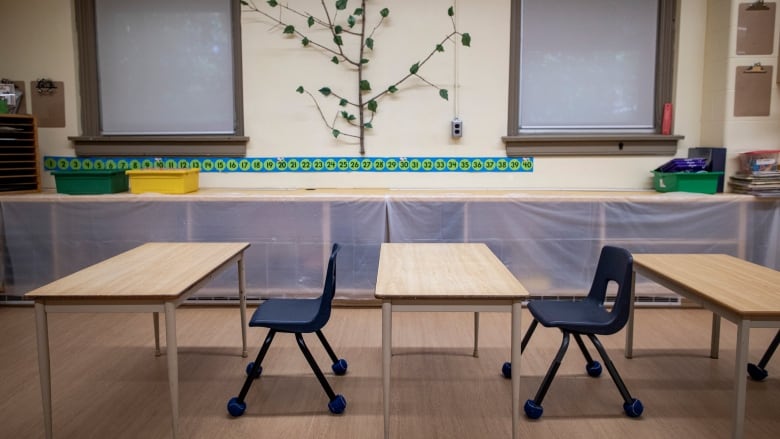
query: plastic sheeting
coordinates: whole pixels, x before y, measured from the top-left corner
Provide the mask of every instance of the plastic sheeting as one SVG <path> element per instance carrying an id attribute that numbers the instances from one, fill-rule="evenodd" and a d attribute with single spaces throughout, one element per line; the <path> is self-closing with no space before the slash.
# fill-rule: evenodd
<path id="1" fill-rule="evenodd" d="M 394 191 L 378 192 L 321 191 L 253 192 L 209 193 L 177 196 L 116 194 L 107 196 L 21 195 L 0 197 L 4 262 L 2 270 L 6 299 L 14 299 L 32 289 L 141 244 L 153 241 L 246 241 L 252 245 L 245 253 L 247 293 L 250 298 L 309 296 L 321 292 L 325 261 L 333 241 L 343 245 L 338 261 L 338 299 L 373 299 L 381 242 L 485 242 L 534 296 L 567 296 L 587 293 L 600 249 L 605 244 L 622 246 L 633 252 L 694 253 L 726 253 L 777 269 L 780 262 L 778 239 L 780 220 L 780 201 L 759 200 L 749 196 L 724 194 L 720 195 L 633 193 L 554 193 Z M 237 270 L 228 270 L 194 296 L 199 299 L 237 299 Z M 654 284 L 639 280 L 638 295 L 663 298 L 670 294 Z"/>

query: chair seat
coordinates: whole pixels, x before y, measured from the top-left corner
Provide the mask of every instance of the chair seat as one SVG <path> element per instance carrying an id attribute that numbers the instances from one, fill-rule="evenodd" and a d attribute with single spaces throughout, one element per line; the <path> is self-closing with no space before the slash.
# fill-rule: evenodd
<path id="1" fill-rule="evenodd" d="M 534 318 L 545 327 L 556 327 L 573 332 L 584 333 L 591 333 L 601 335 L 608 335 L 616 332 L 610 328 L 610 324 L 614 317 L 608 310 L 595 301 L 586 299 L 572 302 L 538 300 L 529 302 L 528 308 Z"/>
<path id="2" fill-rule="evenodd" d="M 321 301 L 318 297 L 313 299 L 269 299 L 260 304 L 251 317 L 249 324 L 250 327 L 263 327 L 276 330 L 282 332 L 294 332 L 307 333 L 316 331 L 321 329 L 322 325 L 316 322 Z"/>

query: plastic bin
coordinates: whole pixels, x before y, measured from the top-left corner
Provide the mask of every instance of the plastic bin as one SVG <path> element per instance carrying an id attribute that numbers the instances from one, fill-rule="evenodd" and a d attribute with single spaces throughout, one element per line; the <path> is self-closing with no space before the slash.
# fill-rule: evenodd
<path id="1" fill-rule="evenodd" d="M 135 194 L 151 192 L 166 194 L 182 194 L 197 191 L 199 186 L 199 169 L 144 169 L 142 170 L 129 170 L 125 171 L 129 177 L 130 192 Z"/>
<path id="2" fill-rule="evenodd" d="M 124 192 L 128 191 L 128 178 L 124 170 L 61 170 L 51 172 L 55 177 L 56 188 L 58 193 L 79 195 L 92 194 L 106 194 Z"/>
<path id="3" fill-rule="evenodd" d="M 653 181 L 654 189 L 659 192 L 688 192 L 709 194 L 713 194 L 717 192 L 718 182 L 718 178 L 723 175 L 723 172 L 671 173 L 665 173 L 657 171 L 653 171 L 654 176 Z"/>
<path id="4" fill-rule="evenodd" d="M 742 153 L 739 155 L 740 167 L 740 174 L 778 173 L 778 159 L 780 156 L 780 150 L 760 150 Z"/>

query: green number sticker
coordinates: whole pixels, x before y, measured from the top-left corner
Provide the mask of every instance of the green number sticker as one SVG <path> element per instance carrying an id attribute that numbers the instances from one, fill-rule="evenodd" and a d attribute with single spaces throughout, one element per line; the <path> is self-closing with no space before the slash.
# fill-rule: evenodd
<path id="1" fill-rule="evenodd" d="M 165 168 L 170 169 L 176 169 L 177 167 L 176 161 L 172 159 L 169 159 L 165 161 Z"/>
<path id="2" fill-rule="evenodd" d="M 325 169 L 328 171 L 333 171 L 336 169 L 337 163 L 335 159 L 329 159 L 325 160 Z"/>
<path id="3" fill-rule="evenodd" d="M 434 166 L 437 171 L 444 171 L 446 168 L 446 162 L 444 159 L 438 158 L 440 159 L 436 159 L 434 163 Z"/>
<path id="4" fill-rule="evenodd" d="M 91 170 L 93 167 L 92 161 L 89 159 L 84 159 L 80 161 L 81 163 L 81 168 L 85 170 Z"/>
<path id="5" fill-rule="evenodd" d="M 447 162 L 447 168 L 448 170 L 453 171 L 457 169 L 458 168 L 458 164 L 456 159 L 449 159 Z"/>
<path id="6" fill-rule="evenodd" d="M 227 167 L 229 171 L 234 171 L 238 170 L 239 164 L 238 166 L 238 161 L 234 159 L 230 159 L 227 163 Z"/>
<path id="7" fill-rule="evenodd" d="M 98 170 L 102 170 L 106 168 L 106 166 L 103 160 L 100 160 L 98 159 L 93 161 L 93 165 L 94 169 Z"/>
<path id="8" fill-rule="evenodd" d="M 261 160 L 257 159 L 253 159 L 251 163 L 251 166 L 252 170 L 257 171 L 261 170 L 263 166 L 263 162 Z"/>
<path id="9" fill-rule="evenodd" d="M 513 171 L 520 169 L 520 161 L 516 159 L 511 159 L 509 165 L 510 169 Z"/>
<path id="10" fill-rule="evenodd" d="M 221 159 L 217 159 L 214 164 L 214 168 L 215 167 L 217 171 L 223 171 L 226 169 L 226 165 L 225 161 Z"/>
<path id="11" fill-rule="evenodd" d="M 310 171 L 312 166 L 312 164 L 310 160 L 308 159 L 302 159 L 301 162 L 301 169 L 304 171 Z"/>
<path id="12" fill-rule="evenodd" d="M 360 160 L 356 159 L 350 159 L 349 162 L 349 169 L 353 171 L 355 171 L 359 170 L 361 165 Z"/>
<path id="13" fill-rule="evenodd" d="M 48 157 L 44 159 L 44 165 L 45 169 L 50 170 L 55 168 L 57 163 L 56 162 L 53 158 L 50 158 Z"/>
<path id="14" fill-rule="evenodd" d="M 524 158 L 522 161 L 521 166 L 523 170 L 527 171 L 531 171 L 533 168 L 533 162 L 532 160 L 528 158 Z"/>
<path id="15" fill-rule="evenodd" d="M 300 162 L 296 159 L 288 159 L 288 167 L 290 171 L 297 171 L 300 167 Z"/>
<path id="16" fill-rule="evenodd" d="M 242 159 L 239 163 L 239 169 L 244 172 L 248 171 L 250 168 L 250 161 L 246 159 Z"/>
<path id="17" fill-rule="evenodd" d="M 496 166 L 495 161 L 492 159 L 486 159 L 485 161 L 484 159 L 484 164 L 485 170 L 490 171 L 494 170 Z"/>
<path id="18" fill-rule="evenodd" d="M 338 167 L 339 171 L 347 171 L 349 168 L 349 162 L 347 159 L 343 158 L 342 158 L 338 160 Z"/>
<path id="19" fill-rule="evenodd" d="M 324 161 L 321 159 L 314 159 L 312 163 L 312 166 L 315 171 L 321 171 L 324 169 L 325 165 Z"/>
<path id="20" fill-rule="evenodd" d="M 390 158 L 386 160 L 386 167 L 388 171 L 395 171 L 398 167 L 398 163 L 396 159 Z"/>
<path id="21" fill-rule="evenodd" d="M 372 161 L 369 159 L 362 159 L 361 164 L 361 166 L 362 170 L 366 171 L 371 170 L 372 166 Z"/>
<path id="22" fill-rule="evenodd" d="M 129 168 L 135 170 L 137 170 L 141 168 L 141 163 L 138 159 L 134 159 L 129 162 Z"/>
<path id="23" fill-rule="evenodd" d="M 380 171 L 384 170 L 385 166 L 385 163 L 383 159 L 379 158 L 374 160 L 373 161 L 373 166 L 375 170 Z"/>
<path id="24" fill-rule="evenodd" d="M 69 160 L 64 158 L 60 158 L 58 162 L 58 168 L 63 170 L 67 170 L 69 167 Z"/>
<path id="25" fill-rule="evenodd" d="M 106 169 L 112 170 L 117 169 L 117 164 L 112 160 L 108 160 L 106 163 Z"/>
<path id="26" fill-rule="evenodd" d="M 211 171 L 214 167 L 214 163 L 212 160 L 208 159 L 202 161 L 202 166 L 204 171 Z"/>
<path id="27" fill-rule="evenodd" d="M 181 169 L 185 169 L 189 167 L 186 159 L 180 159 L 178 162 L 178 168 Z"/>
<path id="28" fill-rule="evenodd" d="M 483 163 L 481 159 L 475 159 L 471 161 L 471 168 L 475 171 L 481 171 L 483 167 Z"/>
<path id="29" fill-rule="evenodd" d="M 467 159 L 461 159 L 459 162 L 459 166 L 460 170 L 465 171 L 469 170 L 470 168 L 470 161 Z"/>
<path id="30" fill-rule="evenodd" d="M 497 168 L 501 171 L 505 171 L 507 169 L 508 165 L 507 160 L 505 159 L 499 159 L 497 164 Z"/>
<path id="31" fill-rule="evenodd" d="M 275 169 L 276 165 L 274 160 L 272 159 L 265 159 L 263 165 L 264 170 L 268 171 L 272 171 Z"/>
<path id="32" fill-rule="evenodd" d="M 203 168 L 203 164 L 201 160 L 195 159 L 196 160 L 192 160 L 189 162 L 189 166 L 194 169 L 199 169 Z"/>
<path id="33" fill-rule="evenodd" d="M 283 171 L 287 170 L 288 166 L 288 165 L 286 160 L 282 158 L 278 159 L 277 160 L 276 165 L 278 170 Z"/>
<path id="34" fill-rule="evenodd" d="M 404 171 L 408 170 L 410 166 L 409 160 L 403 159 L 399 161 L 399 168 Z"/>
<path id="35" fill-rule="evenodd" d="M 421 165 L 421 163 L 419 159 L 412 159 L 409 164 L 411 170 L 413 171 L 417 171 L 420 169 Z"/>
<path id="36" fill-rule="evenodd" d="M 74 170 L 80 170 L 81 168 L 81 162 L 77 159 L 74 159 L 70 160 L 70 168 Z"/>
<path id="37" fill-rule="evenodd" d="M 120 169 L 129 169 L 129 163 L 124 159 L 119 159 L 121 160 L 117 161 L 117 167 Z"/>
<path id="38" fill-rule="evenodd" d="M 142 167 L 145 169 L 148 169 L 154 167 L 154 162 L 150 159 L 145 159 L 140 163 L 142 163 Z"/>

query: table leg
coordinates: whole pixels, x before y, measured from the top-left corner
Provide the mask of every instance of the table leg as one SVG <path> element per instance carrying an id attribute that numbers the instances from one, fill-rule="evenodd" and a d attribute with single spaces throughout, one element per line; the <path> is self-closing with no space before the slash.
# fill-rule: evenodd
<path id="1" fill-rule="evenodd" d="M 238 260 L 237 264 L 238 266 L 239 288 L 241 322 L 242 338 L 242 357 L 248 357 L 246 327 L 246 301 L 245 288 L 246 284 L 243 255 Z"/>
<path id="2" fill-rule="evenodd" d="M 517 301 L 512 304 L 511 328 L 511 362 L 513 371 L 511 381 L 512 379 L 512 439 L 519 437 L 518 429 L 519 425 L 520 395 L 520 385 L 521 339 L 521 318 L 522 302 Z"/>
<path id="3" fill-rule="evenodd" d="M 478 352 L 479 330 L 479 312 L 474 312 L 474 346 L 473 355 L 474 357 L 478 357 Z"/>
<path id="4" fill-rule="evenodd" d="M 384 438 L 389 439 L 390 421 L 390 393 L 391 353 L 392 331 L 392 304 L 388 301 L 384 301 L 382 305 L 382 354 L 383 362 L 382 366 L 383 388 L 383 404 L 384 426 Z"/>
<path id="5" fill-rule="evenodd" d="M 159 312 L 153 312 L 153 325 L 154 329 L 155 349 L 155 356 L 159 357 L 161 354 L 159 338 Z"/>
<path id="6" fill-rule="evenodd" d="M 179 403 L 178 380 L 178 357 L 176 336 L 175 305 L 171 302 L 165 302 L 165 309 L 166 334 L 167 350 L 167 354 L 168 376 L 170 395 L 173 438 L 178 438 L 178 409 Z"/>
<path id="7" fill-rule="evenodd" d="M 749 343 L 749 335 L 750 329 L 749 322 L 742 320 L 737 325 L 736 357 L 735 364 L 735 388 L 733 423 L 732 439 L 740 439 L 743 437 L 746 397 L 746 376 L 747 358 Z"/>
<path id="8" fill-rule="evenodd" d="M 711 344 L 711 350 L 710 357 L 716 360 L 719 356 L 719 337 L 720 331 L 721 317 L 713 312 L 712 319 Z"/>
<path id="9" fill-rule="evenodd" d="M 35 310 L 39 373 L 43 408 L 45 436 L 48 439 L 52 439 L 52 412 L 51 389 L 50 362 L 48 336 L 48 326 L 45 305 L 36 302 L 34 306 Z"/>
<path id="10" fill-rule="evenodd" d="M 632 272 L 631 287 L 631 293 L 629 303 L 629 318 L 625 327 L 626 333 L 624 356 L 630 359 L 633 355 L 633 341 L 634 319 L 635 286 L 636 280 L 636 272 Z"/>

